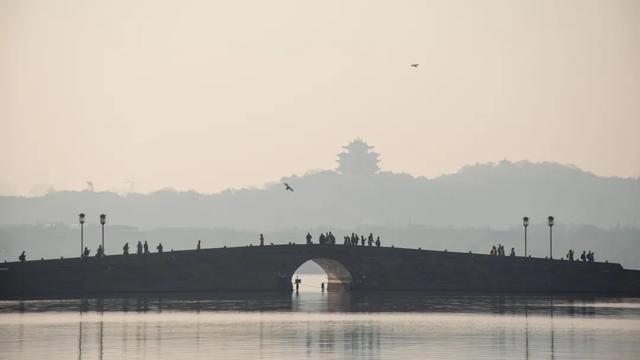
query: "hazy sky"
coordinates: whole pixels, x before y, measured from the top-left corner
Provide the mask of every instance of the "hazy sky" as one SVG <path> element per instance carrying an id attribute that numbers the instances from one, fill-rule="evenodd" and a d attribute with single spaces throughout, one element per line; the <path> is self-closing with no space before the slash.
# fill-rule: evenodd
<path id="1" fill-rule="evenodd" d="M 382 169 L 431 177 L 455 171 L 465 164 L 509 159 L 571 163 L 600 175 L 640 176 L 640 1 L 535 0 L 531 1 L 401 1 L 344 0 L 194 1 L 0 0 L 0 194 L 34 194 L 46 183 L 58 189 L 82 189 L 90 179 L 98 190 L 127 188 L 125 181 L 134 181 L 136 191 L 150 191 L 165 187 L 212 192 L 227 188 L 262 184 L 289 174 L 335 167 L 336 152 L 356 135 L 370 141 L 382 155 Z"/>

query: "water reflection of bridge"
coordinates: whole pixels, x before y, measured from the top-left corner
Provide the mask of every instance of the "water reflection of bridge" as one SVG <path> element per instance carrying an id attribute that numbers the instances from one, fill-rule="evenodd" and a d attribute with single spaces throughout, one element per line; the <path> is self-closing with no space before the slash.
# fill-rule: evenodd
<path id="1" fill-rule="evenodd" d="M 306 339 L 306 347 L 310 352 L 329 353 L 339 352 L 375 354 L 385 348 L 383 330 L 376 325 L 356 326 L 345 331 L 342 326 L 335 326 L 335 321 L 341 322 L 340 318 L 353 313 L 356 317 L 346 319 L 347 323 L 359 323 L 369 318 L 369 314 L 397 313 L 401 316 L 423 314 L 437 315 L 456 314 L 473 318 L 474 314 L 506 315 L 510 322 L 518 321 L 518 325 L 508 330 L 496 330 L 503 340 L 492 345 L 505 347 L 504 338 L 523 342 L 517 348 L 522 349 L 525 359 L 535 351 L 537 357 L 554 357 L 558 335 L 554 329 L 556 318 L 562 322 L 566 318 L 640 318 L 640 307 L 598 306 L 603 303 L 617 301 L 611 297 L 520 296 L 458 294 L 372 294 L 336 292 L 332 293 L 307 293 L 300 296 L 276 296 L 266 301 L 260 301 L 261 297 L 248 294 L 184 294 L 139 296 L 66 300 L 9 301 L 2 304 L 0 310 L 5 313 L 20 309 L 24 312 L 63 311 L 68 314 L 78 311 L 80 316 L 77 327 L 78 358 L 101 358 L 116 348 L 131 354 L 151 345 L 144 342 L 160 343 L 174 324 L 170 317 L 194 320 L 188 335 L 197 348 L 213 341 L 218 330 L 212 331 L 212 326 L 225 325 L 240 312 L 251 318 L 245 327 L 260 328 L 258 336 L 253 338 L 261 352 L 271 345 L 274 328 L 273 319 L 261 321 L 261 315 L 277 314 L 277 321 L 299 321 L 289 317 L 290 313 L 313 314 L 303 324 L 295 326 L 298 339 Z M 201 323 L 193 314 L 203 314 L 207 320 Z M 323 308 L 313 309 L 314 304 L 322 304 Z M 131 313 L 132 317 L 122 317 L 122 313 Z M 169 318 L 158 317 L 159 314 L 169 314 Z M 505 350 L 492 349 L 497 352 Z"/>

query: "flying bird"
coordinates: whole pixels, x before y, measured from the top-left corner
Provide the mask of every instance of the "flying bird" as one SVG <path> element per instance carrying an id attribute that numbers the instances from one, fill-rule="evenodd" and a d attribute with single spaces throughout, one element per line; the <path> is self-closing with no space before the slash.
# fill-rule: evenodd
<path id="1" fill-rule="evenodd" d="M 293 188 L 292 189 L 288 183 L 284 183 L 285 187 L 285 190 L 288 190 L 292 192 L 294 191 Z"/>
<path id="2" fill-rule="evenodd" d="M 413 64 L 411 64 L 412 67 L 417 68 L 418 68 L 419 64 L 417 63 Z"/>

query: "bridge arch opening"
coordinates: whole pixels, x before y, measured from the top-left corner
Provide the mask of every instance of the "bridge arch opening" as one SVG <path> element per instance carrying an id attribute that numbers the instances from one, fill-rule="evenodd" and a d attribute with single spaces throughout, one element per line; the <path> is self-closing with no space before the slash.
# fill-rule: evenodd
<path id="1" fill-rule="evenodd" d="M 352 280 L 352 276 L 348 269 L 339 261 L 327 258 L 313 258 L 306 261 L 297 268 L 292 276 L 292 283 L 297 275 L 304 281 L 304 278 L 311 279 L 311 283 L 302 282 L 301 290 L 307 288 L 312 289 L 317 287 L 320 292 L 321 282 L 324 282 L 327 291 L 345 291 L 350 289 Z M 306 275 L 310 274 L 314 274 L 314 279 Z"/>

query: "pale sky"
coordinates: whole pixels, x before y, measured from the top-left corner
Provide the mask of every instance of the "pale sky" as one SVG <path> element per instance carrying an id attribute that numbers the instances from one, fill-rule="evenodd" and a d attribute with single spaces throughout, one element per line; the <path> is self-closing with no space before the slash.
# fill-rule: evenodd
<path id="1" fill-rule="evenodd" d="M 59 190 L 84 188 L 86 179 L 94 182 L 96 190 L 116 190 L 128 187 L 125 181 L 134 181 L 136 191 L 147 192 L 166 187 L 204 192 L 264 184 L 286 175 L 336 167 L 335 154 L 354 137 L 364 138 L 382 154 L 382 169 L 431 177 L 454 172 L 464 165 L 506 159 L 570 163 L 600 175 L 640 177 L 640 0 L 426 1 L 321 0 L 251 1 L 236 0 L 194 1 L 0 0 L 0 194 L 36 195 L 45 183 Z"/>

